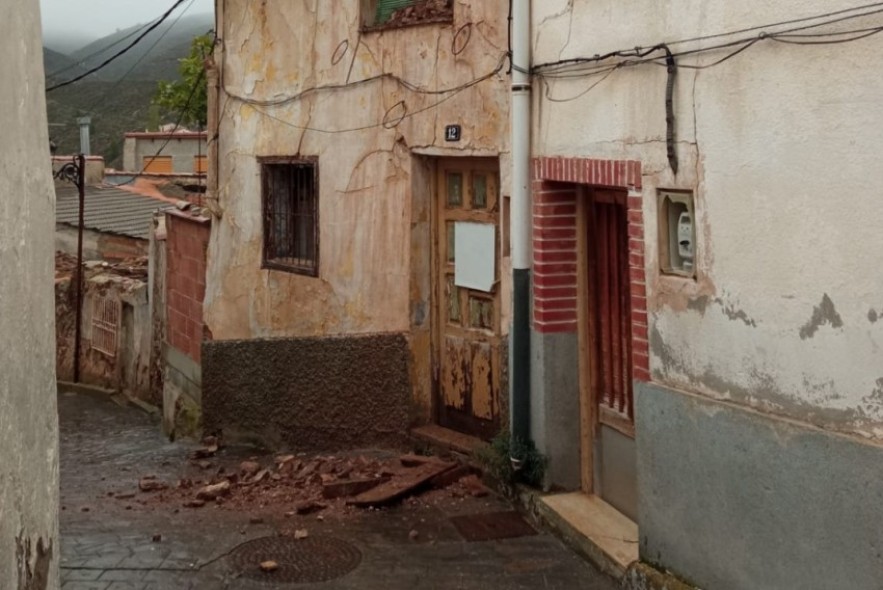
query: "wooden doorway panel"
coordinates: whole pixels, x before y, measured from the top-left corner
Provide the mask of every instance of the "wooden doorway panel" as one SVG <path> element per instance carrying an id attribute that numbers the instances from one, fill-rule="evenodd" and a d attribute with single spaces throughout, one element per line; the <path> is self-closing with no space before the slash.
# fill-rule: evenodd
<path id="1" fill-rule="evenodd" d="M 581 356 L 580 367 L 582 486 L 585 492 L 605 496 L 614 485 L 605 485 L 603 474 L 631 472 L 629 455 L 634 444 L 633 384 L 629 247 L 626 191 L 587 188 L 580 193 L 578 203 L 579 221 L 578 244 L 579 252 L 579 335 Z M 617 449 L 625 449 L 618 455 L 626 457 L 614 465 L 609 462 Z M 627 481 L 629 477 L 618 477 L 618 481 Z"/>
<path id="2" fill-rule="evenodd" d="M 436 246 L 433 267 L 435 321 L 434 325 L 435 359 L 437 380 L 435 404 L 439 425 L 488 440 L 497 434 L 500 427 L 500 377 L 501 373 L 499 229 L 499 172 L 496 160 L 440 160 L 438 167 L 438 186 L 435 222 Z M 488 293 L 455 285 L 456 260 L 469 256 L 470 252 L 457 252 L 454 243 L 457 222 L 488 224 L 494 226 L 495 283 Z"/>

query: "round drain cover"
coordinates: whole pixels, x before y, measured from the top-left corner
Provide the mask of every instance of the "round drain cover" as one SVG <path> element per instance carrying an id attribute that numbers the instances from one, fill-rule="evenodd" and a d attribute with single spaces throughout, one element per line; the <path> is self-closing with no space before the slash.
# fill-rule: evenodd
<path id="1" fill-rule="evenodd" d="M 269 583 L 318 583 L 338 578 L 354 570 L 361 562 L 361 552 L 349 543 L 335 538 L 318 536 L 299 539 L 288 537 L 264 537 L 244 543 L 233 550 L 226 559 L 244 577 Z M 279 566 L 275 571 L 265 572 L 260 568 L 260 563 L 273 560 Z"/>

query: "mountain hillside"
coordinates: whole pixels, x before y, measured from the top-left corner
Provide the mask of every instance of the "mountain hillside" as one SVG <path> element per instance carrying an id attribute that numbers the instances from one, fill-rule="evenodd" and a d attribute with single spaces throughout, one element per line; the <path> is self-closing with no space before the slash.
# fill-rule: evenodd
<path id="1" fill-rule="evenodd" d="M 123 135 L 129 131 L 144 131 L 175 120 L 151 104 L 159 80 L 178 80 L 178 60 L 188 55 L 193 38 L 208 32 L 213 24 L 213 15 L 206 14 L 182 17 L 176 24 L 174 18 L 154 30 L 128 52 L 99 72 L 71 85 L 46 93 L 51 137 L 56 143 L 60 154 L 71 154 L 79 151 L 79 132 L 76 122 L 77 117 L 88 116 L 92 117 L 91 144 L 93 154 L 104 156 L 108 167 L 122 168 Z M 131 43 L 145 27 L 140 25 L 110 35 L 87 45 L 68 55 L 44 47 L 47 86 L 70 79 L 96 66 Z"/>
<path id="2" fill-rule="evenodd" d="M 116 80 L 123 76 L 130 80 L 168 80 L 177 77 L 178 59 L 187 55 L 193 38 L 208 33 L 214 26 L 214 17 L 210 14 L 185 16 L 176 22 L 174 18 L 152 31 L 132 49 L 96 74 L 96 78 L 104 80 Z M 86 69 L 96 66 L 128 45 L 143 31 L 143 24 L 120 31 L 89 44 L 70 55 L 72 59 Z"/>

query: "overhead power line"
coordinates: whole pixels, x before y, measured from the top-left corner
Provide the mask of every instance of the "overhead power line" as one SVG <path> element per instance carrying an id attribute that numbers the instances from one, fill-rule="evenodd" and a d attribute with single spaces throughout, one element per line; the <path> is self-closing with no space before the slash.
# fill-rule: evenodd
<path id="1" fill-rule="evenodd" d="M 150 21 L 110 44 L 97 50 L 78 60 L 72 65 L 66 66 L 47 75 L 49 78 L 53 78 L 73 69 L 80 67 L 93 58 L 102 54 L 119 45 L 139 33 L 151 24 L 154 21 Z"/>
<path id="2" fill-rule="evenodd" d="M 175 10 L 187 0 L 176 0 L 173 6 L 162 15 L 157 21 L 152 24 L 137 37 L 127 46 L 95 67 L 80 75 L 67 81 L 52 86 L 46 89 L 48 93 L 55 90 L 75 83 L 99 71 L 129 51 L 148 35 L 151 32 L 161 25 Z"/>
<path id="3" fill-rule="evenodd" d="M 557 72 L 571 71 L 583 65 L 602 62 L 614 58 L 637 58 L 647 61 L 655 61 L 659 58 L 644 59 L 649 55 L 666 47 L 717 39 L 761 31 L 756 35 L 738 40 L 725 42 L 712 46 L 686 51 L 674 52 L 676 57 L 741 45 L 745 43 L 807 30 L 883 13 L 883 1 L 861 6 L 763 25 L 754 26 L 728 32 L 658 43 L 650 47 L 634 47 L 626 49 L 620 49 L 592 56 L 569 58 L 533 65 L 532 72 L 546 75 L 545 70 L 553 70 Z M 780 30 L 771 30 L 799 23 L 811 23 L 796 27 Z M 833 36 L 840 33 L 820 33 L 821 36 Z M 822 21 L 813 23 L 809 21 Z"/>

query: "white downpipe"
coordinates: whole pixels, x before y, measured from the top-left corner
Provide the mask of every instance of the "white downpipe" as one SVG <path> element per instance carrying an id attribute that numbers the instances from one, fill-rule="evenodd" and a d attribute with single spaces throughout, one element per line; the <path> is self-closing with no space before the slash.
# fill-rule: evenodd
<path id="1" fill-rule="evenodd" d="M 512 12 L 513 16 L 512 27 L 512 92 L 511 101 L 512 183 L 511 214 L 511 244 L 513 269 L 531 269 L 531 209 L 530 176 L 531 81 L 529 72 L 531 60 L 530 9 L 530 0 L 513 0 Z"/>
<path id="2" fill-rule="evenodd" d="M 531 339 L 531 262 L 532 214 L 530 184 L 531 93 L 530 78 L 531 43 L 530 22 L 530 0 L 512 0 L 512 75 L 511 113 L 512 185 L 510 208 L 510 232 L 513 280 L 513 310 L 510 346 L 510 427 L 512 442 L 529 440 L 531 433 L 530 423 Z M 513 467 L 518 470 L 524 457 L 511 456 Z"/>

